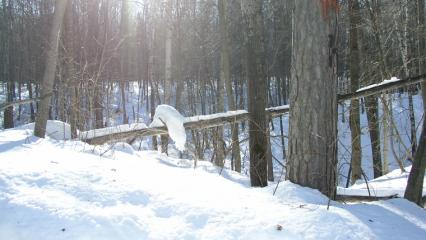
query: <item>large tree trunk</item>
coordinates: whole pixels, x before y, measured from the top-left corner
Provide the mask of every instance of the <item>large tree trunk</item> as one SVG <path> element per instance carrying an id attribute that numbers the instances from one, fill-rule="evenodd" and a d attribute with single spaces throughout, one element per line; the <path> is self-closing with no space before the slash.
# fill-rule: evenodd
<path id="1" fill-rule="evenodd" d="M 290 181 L 305 186 L 317 189 L 331 198 L 335 197 L 337 154 L 337 100 L 336 93 L 337 89 L 335 47 L 334 10 L 335 4 L 330 6 L 330 1 L 325 2 L 306 0 L 295 1 L 294 23 L 293 70 L 290 86 L 290 102 L 291 106 L 290 113 L 289 136 L 289 156 L 287 164 L 287 176 Z M 321 11 L 325 9 L 330 11 Z"/>
<path id="2" fill-rule="evenodd" d="M 247 52 L 247 67 L 248 89 L 248 97 L 249 125 L 250 170 L 250 175 L 251 185 L 264 187 L 268 185 L 267 178 L 267 130 L 268 124 L 263 110 L 266 106 L 266 79 L 264 59 L 263 30 L 263 17 L 262 10 L 263 0 L 244 0 L 241 4 L 243 16 L 245 23 L 245 36 Z"/>
<path id="3" fill-rule="evenodd" d="M 351 92 L 356 92 L 359 88 L 360 64 L 358 46 L 358 27 L 360 22 L 359 13 L 359 5 L 358 0 L 349 0 L 350 35 L 349 38 L 350 56 L 349 60 L 351 87 Z M 360 115 L 359 100 L 358 99 L 354 100 L 351 100 L 350 118 L 351 140 L 351 183 L 354 184 L 356 180 L 361 179 L 362 175 L 361 162 L 361 138 L 360 119 Z"/>
<path id="4" fill-rule="evenodd" d="M 50 103 L 51 98 L 50 95 L 53 89 L 54 82 L 57 63 L 58 57 L 58 47 L 62 23 L 68 0 L 56 0 L 55 5 L 55 11 L 51 28 L 49 39 L 49 43 L 47 56 L 46 61 L 46 66 L 43 78 L 41 89 L 41 94 L 42 98 L 39 103 L 39 107 L 35 124 L 34 135 L 41 138 L 45 138 L 46 128 L 49 113 Z"/>

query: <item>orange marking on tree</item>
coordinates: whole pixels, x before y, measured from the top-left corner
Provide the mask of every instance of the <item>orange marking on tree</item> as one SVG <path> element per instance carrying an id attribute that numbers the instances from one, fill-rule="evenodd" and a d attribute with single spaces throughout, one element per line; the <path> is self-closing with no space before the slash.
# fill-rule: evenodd
<path id="1" fill-rule="evenodd" d="M 321 6 L 322 15 L 324 19 L 327 19 L 329 16 L 330 11 L 339 12 L 340 8 L 339 3 L 338 4 L 337 0 L 320 0 Z"/>

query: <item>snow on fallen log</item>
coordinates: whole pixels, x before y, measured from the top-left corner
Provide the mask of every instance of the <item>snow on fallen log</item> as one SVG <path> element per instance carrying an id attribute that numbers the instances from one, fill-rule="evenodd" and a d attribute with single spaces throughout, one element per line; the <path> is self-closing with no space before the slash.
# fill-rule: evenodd
<path id="1" fill-rule="evenodd" d="M 284 105 L 282 106 L 272 107 L 264 109 L 272 116 L 270 117 L 274 117 L 282 115 L 285 113 L 289 112 L 290 108 L 290 105 Z"/>
<path id="2" fill-rule="evenodd" d="M 362 97 L 366 97 L 374 95 L 401 88 L 420 83 L 426 80 L 426 74 L 422 74 L 417 76 L 405 78 L 406 79 L 400 79 L 393 77 L 389 80 L 385 80 L 382 82 L 377 84 L 373 84 L 359 89 L 355 92 L 339 95 L 338 96 L 338 101 L 341 102 L 348 100 L 357 99 Z"/>
<path id="3" fill-rule="evenodd" d="M 200 129 L 216 127 L 225 125 L 227 123 L 239 122 L 244 121 L 248 119 L 248 112 L 245 110 L 238 110 L 236 111 L 230 111 L 226 112 L 207 115 L 199 115 L 185 118 L 185 122 L 184 124 L 185 128 L 190 129 Z"/>
<path id="4" fill-rule="evenodd" d="M 373 84 L 359 89 L 355 92 L 360 92 L 373 88 L 385 85 L 391 83 L 396 82 L 402 80 L 395 77 L 390 78 L 392 79 L 382 81 L 381 83 Z"/>
<path id="5" fill-rule="evenodd" d="M 149 129 L 146 124 L 142 123 L 133 123 L 131 124 L 127 124 L 109 127 L 80 132 L 79 137 L 80 140 L 93 144 L 102 144 L 111 140 L 120 139 L 124 139 L 132 137 L 128 132 L 139 132 L 137 131 L 143 132 Z"/>
<path id="6" fill-rule="evenodd" d="M 82 139 L 87 139 L 91 138 L 100 137 L 116 133 L 146 129 L 147 125 L 143 123 L 133 123 L 131 124 L 127 124 L 109 127 L 81 132 L 81 135 L 80 133 Z"/>
<path id="7" fill-rule="evenodd" d="M 176 146 L 178 150 L 183 151 L 185 150 L 186 137 L 186 133 L 184 125 L 185 119 L 176 109 L 168 105 L 159 105 L 156 109 L 155 114 L 153 118 L 153 122 L 150 124 L 150 128 L 161 127 L 166 125 L 169 137 L 174 141 Z"/>
<path id="8" fill-rule="evenodd" d="M 84 141 L 90 144 L 102 144 L 110 141 L 114 141 L 126 139 L 131 139 L 137 137 L 144 137 L 157 135 L 168 134 L 168 130 L 164 124 L 159 124 L 158 122 L 155 124 L 151 124 L 149 128 L 144 125 L 139 125 L 135 126 L 131 125 L 123 125 L 101 129 L 91 130 L 80 134 L 80 140 Z M 207 115 L 202 115 L 183 118 L 183 125 L 186 130 L 204 129 L 222 126 L 226 124 L 242 122 L 249 119 L 249 113 L 245 110 L 239 110 L 235 111 L 231 111 Z M 289 105 L 274 107 L 265 109 L 265 114 L 274 117 L 287 113 L 289 110 Z"/>

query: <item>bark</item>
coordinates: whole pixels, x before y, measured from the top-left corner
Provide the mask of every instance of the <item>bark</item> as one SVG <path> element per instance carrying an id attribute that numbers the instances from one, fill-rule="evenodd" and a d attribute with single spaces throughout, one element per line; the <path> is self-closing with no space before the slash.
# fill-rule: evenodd
<path id="1" fill-rule="evenodd" d="M 13 50 L 12 43 L 13 45 L 13 33 L 11 27 L 12 15 L 11 10 L 12 6 L 10 0 L 8 5 L 6 4 L 6 0 L 2 0 L 2 6 L 4 21 L 2 24 L 2 30 L 5 32 L 2 35 L 2 47 L 4 52 L 3 55 L 3 71 L 2 76 L 5 82 L 6 80 L 7 99 L 6 97 L 7 102 L 13 102 L 13 93 L 14 89 L 13 84 L 14 79 L 13 78 L 13 72 L 10 70 L 13 70 L 11 58 L 12 58 Z M 6 129 L 14 127 L 13 118 L 13 106 L 10 106 L 6 108 L 5 107 L 4 112 L 3 127 Z"/>
<path id="2" fill-rule="evenodd" d="M 102 84 L 99 78 L 99 72 L 100 64 L 99 58 L 100 54 L 99 39 L 100 41 L 99 32 L 99 8 L 100 0 L 93 0 L 88 2 L 88 17 L 87 15 L 88 23 L 88 37 L 87 42 L 88 50 L 87 48 L 88 58 L 88 69 L 90 81 L 89 84 L 90 87 L 93 92 L 93 95 L 91 95 L 93 104 L 94 128 L 101 128 L 104 126 L 103 119 L 103 110 L 102 97 L 103 95 Z"/>
<path id="3" fill-rule="evenodd" d="M 34 135 L 41 138 L 45 137 L 46 130 L 46 126 L 48 118 L 51 98 L 50 93 L 52 93 L 55 76 L 56 68 L 58 57 L 58 47 L 62 23 L 68 0 L 56 0 L 55 5 L 55 11 L 51 28 L 49 39 L 49 43 L 47 56 L 46 61 L 46 66 L 43 78 L 41 89 L 41 96 L 48 96 L 41 99 L 39 103 L 39 107 L 35 124 Z"/>
<path id="4" fill-rule="evenodd" d="M 77 98 L 77 90 L 78 86 L 76 77 L 76 73 L 74 63 L 74 47 L 73 24 L 73 16 L 72 1 L 69 1 L 65 15 L 64 24 L 64 36 L 65 60 L 65 75 L 68 88 L 67 89 L 69 93 L 70 97 L 69 117 L 70 121 L 71 131 L 71 137 L 76 139 L 77 135 L 77 130 L 78 112 L 79 110 Z"/>
<path id="5" fill-rule="evenodd" d="M 378 119 L 378 105 L 376 97 L 371 96 L 366 98 L 366 107 L 368 123 L 370 137 L 372 149 L 373 165 L 374 178 L 377 178 L 383 175 L 382 168 L 383 170 L 381 156 L 380 133 Z"/>
<path id="6" fill-rule="evenodd" d="M 166 25 L 165 23 L 166 30 L 165 53 L 165 75 L 164 98 L 164 103 L 172 106 L 172 48 L 172 36 L 173 32 L 172 23 L 172 4 L 173 4 L 172 0 L 168 0 L 166 8 Z M 167 154 L 168 150 L 168 140 L 169 140 L 167 135 L 161 135 L 161 147 L 162 145 L 161 151 Z"/>
<path id="7" fill-rule="evenodd" d="M 126 107 L 125 83 L 128 81 L 130 71 L 129 66 L 130 63 L 129 58 L 129 29 L 128 30 L 129 24 L 129 17 L 128 0 L 122 0 L 121 19 L 120 33 L 123 40 L 123 45 L 121 49 L 120 70 L 121 79 L 120 80 L 121 104 L 123 116 L 123 123 L 126 124 L 128 123 L 128 119 Z"/>
<path id="8" fill-rule="evenodd" d="M 172 35 L 173 31 L 172 26 L 172 0 L 168 0 L 166 8 L 166 18 L 167 20 L 165 25 L 166 29 L 166 35 L 165 56 L 165 76 L 164 97 L 164 103 L 167 104 L 171 105 L 172 89 Z"/>
<path id="9" fill-rule="evenodd" d="M 220 71 L 220 76 L 218 80 L 218 112 L 224 112 L 224 106 L 225 90 L 226 88 L 228 104 L 230 110 L 235 110 L 235 104 L 234 97 L 232 93 L 232 85 L 230 75 L 229 44 L 227 24 L 228 24 L 227 17 L 227 2 L 223 0 L 218 0 L 219 22 L 219 27 L 221 40 Z M 232 157 L 233 161 L 241 161 L 239 155 L 238 125 L 233 124 L 231 127 L 232 143 Z M 223 128 L 218 128 L 218 137 L 217 141 L 218 145 L 217 150 L 218 150 L 217 159 L 218 163 L 223 163 L 219 166 L 223 166 L 224 157 L 224 148 L 225 144 L 223 140 Z M 235 171 L 241 172 L 240 162 L 237 170 Z"/>
<path id="10" fill-rule="evenodd" d="M 359 5 L 358 0 L 349 0 L 349 8 L 350 28 L 349 39 L 350 55 L 349 59 L 350 61 L 349 65 L 350 70 L 351 90 L 352 92 L 356 92 L 359 88 L 360 64 L 358 47 L 358 27 L 360 22 L 359 15 Z M 361 139 L 360 118 L 359 99 L 351 100 L 350 118 L 351 140 L 351 183 L 353 184 L 362 177 L 361 160 Z"/>
<path id="11" fill-rule="evenodd" d="M 250 175 L 251 185 L 263 187 L 267 186 L 267 144 L 267 130 L 268 124 L 263 110 L 266 105 L 266 77 L 264 59 L 263 24 L 263 17 L 262 10 L 263 0 L 243 0 L 241 5 L 244 22 L 246 27 L 245 32 L 245 38 L 247 53 L 247 68 L 248 92 L 249 129 L 250 170 Z"/>
<path id="12" fill-rule="evenodd" d="M 414 160 L 409 176 L 405 193 L 403 197 L 417 204 L 423 208 L 422 195 L 424 178 L 426 166 L 426 121 L 423 121 L 423 127 L 418 148 L 415 155 Z M 424 90 L 422 95 L 425 95 Z"/>
<path id="13" fill-rule="evenodd" d="M 335 195 L 337 155 L 337 98 L 335 94 L 337 90 L 335 44 L 336 35 L 334 26 L 335 22 L 334 9 L 324 13 L 320 1 L 299 0 L 295 2 L 293 52 L 292 65 L 293 72 L 290 84 L 290 101 L 291 107 L 290 111 L 289 138 L 289 156 L 287 164 L 287 178 L 294 183 L 317 189 L 332 199 Z"/>

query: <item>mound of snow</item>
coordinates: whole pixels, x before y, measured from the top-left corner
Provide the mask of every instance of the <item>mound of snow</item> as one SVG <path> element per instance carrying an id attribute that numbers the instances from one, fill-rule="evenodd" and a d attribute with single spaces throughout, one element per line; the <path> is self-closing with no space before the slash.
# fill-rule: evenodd
<path id="1" fill-rule="evenodd" d="M 51 138 L 57 140 L 67 140 L 71 139 L 71 128 L 69 124 L 61 121 L 53 120 L 48 120 L 47 122 L 46 131 L 46 135 Z M 31 123 L 24 125 L 17 128 L 18 129 L 29 130 L 33 131 L 35 126 L 35 123 Z"/>
<path id="2" fill-rule="evenodd" d="M 181 151 L 185 150 L 186 136 L 186 132 L 184 126 L 185 118 L 174 108 L 168 105 L 159 105 L 156 109 L 155 114 L 153 118 L 153 122 L 150 125 L 150 127 L 160 127 L 165 124 L 167 127 L 169 136 L 175 143 L 177 149 Z"/>
<path id="3" fill-rule="evenodd" d="M 133 147 L 129 144 L 125 142 L 118 142 L 113 144 L 113 149 L 114 151 L 118 151 L 123 152 L 129 154 L 134 154 L 135 151 Z"/>
<path id="4" fill-rule="evenodd" d="M 337 194 L 341 195 L 354 196 L 369 196 L 369 190 L 371 196 L 379 197 L 383 197 L 392 196 L 396 195 L 403 198 L 407 183 L 411 166 L 405 168 L 405 172 L 402 173 L 400 169 L 396 169 L 385 175 L 375 179 L 368 181 L 368 185 L 363 181 L 359 181 L 351 187 L 347 188 L 337 187 Z M 423 184 L 423 195 L 426 196 L 426 177 Z"/>
<path id="5" fill-rule="evenodd" d="M 275 194 L 276 197 L 283 201 L 300 202 L 312 204 L 324 205 L 328 203 L 328 198 L 320 192 L 318 190 L 300 186 L 289 181 L 285 181 L 280 183 Z M 269 192 L 273 192 L 277 186 L 273 185 L 267 188 Z"/>

